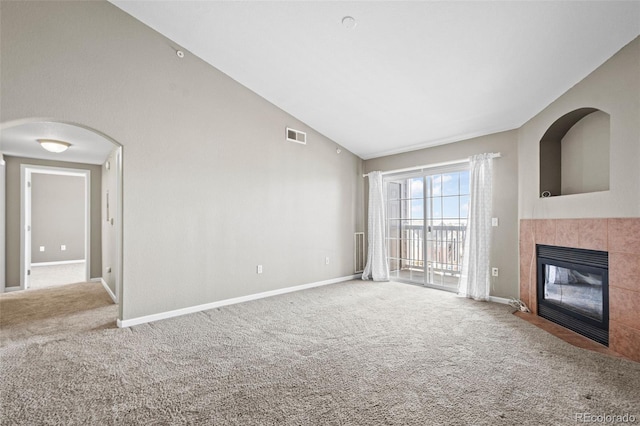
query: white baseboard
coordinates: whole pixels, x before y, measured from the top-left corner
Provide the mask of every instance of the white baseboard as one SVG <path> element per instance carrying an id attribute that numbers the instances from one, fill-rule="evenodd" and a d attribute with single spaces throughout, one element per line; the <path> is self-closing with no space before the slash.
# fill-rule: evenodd
<path id="1" fill-rule="evenodd" d="M 8 286 L 10 287 L 5 287 L 4 290 L 5 293 L 22 290 L 23 289 L 19 286 Z"/>
<path id="2" fill-rule="evenodd" d="M 67 264 L 84 263 L 86 259 L 83 259 L 79 260 L 75 260 L 61 261 L 47 262 L 31 263 L 31 266 L 51 266 Z"/>
<path id="3" fill-rule="evenodd" d="M 361 274 L 353 274 L 355 275 L 346 276 L 328 280 L 279 289 L 270 291 L 213 302 L 195 306 L 134 318 L 126 320 L 117 319 L 117 326 L 121 328 L 133 326 L 160 320 L 184 315 L 225 306 L 274 296 L 321 286 L 352 280 L 361 277 Z"/>
<path id="4" fill-rule="evenodd" d="M 118 304 L 117 299 L 115 295 L 101 276 L 98 278 L 93 278 L 89 281 L 94 282 L 100 282 L 103 286 L 115 304 Z"/>
<path id="5" fill-rule="evenodd" d="M 500 297 L 490 296 L 489 299 L 489 301 L 502 304 L 508 304 L 510 300 L 510 299 Z"/>

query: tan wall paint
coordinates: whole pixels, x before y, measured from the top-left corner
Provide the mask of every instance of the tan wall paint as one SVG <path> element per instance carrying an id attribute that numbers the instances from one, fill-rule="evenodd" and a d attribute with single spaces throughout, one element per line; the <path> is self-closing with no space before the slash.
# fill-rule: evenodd
<path id="1" fill-rule="evenodd" d="M 526 123 L 518 131 L 519 179 L 519 218 L 580 218 L 635 217 L 640 216 L 640 149 L 640 38 L 636 38 L 615 55 Z M 593 107 L 610 114 L 610 178 L 608 191 L 561 196 L 541 199 L 538 194 L 539 174 L 539 142 L 549 126 L 566 113 L 584 107 Z"/>
<path id="2" fill-rule="evenodd" d="M 100 166 L 85 164 L 53 161 L 9 156 L 5 156 L 6 166 L 6 287 L 15 287 L 20 285 L 20 207 L 21 203 L 20 192 L 20 164 L 90 170 L 91 178 L 91 224 L 90 233 L 91 247 L 90 251 L 91 255 L 90 276 L 96 278 L 101 276 L 101 247 L 100 206 L 101 173 Z"/>
<path id="3" fill-rule="evenodd" d="M 518 171 L 517 132 L 514 130 L 471 139 L 450 144 L 368 160 L 364 163 L 365 173 L 376 170 L 386 171 L 439 163 L 467 158 L 471 155 L 488 152 L 501 152 L 502 157 L 494 161 L 494 201 L 493 208 L 494 216 L 499 218 L 499 227 L 494 228 L 491 256 L 491 265 L 500 269 L 500 276 L 492 278 L 491 296 L 500 297 L 516 297 L 518 293 L 518 232 L 517 193 Z"/>
<path id="4" fill-rule="evenodd" d="M 610 140 L 610 116 L 602 111 L 596 111 L 577 122 L 562 139 L 561 144 L 561 191 L 563 195 L 609 190 L 609 184 L 610 164 L 609 160 Z"/>
<path id="5" fill-rule="evenodd" d="M 88 126 L 109 136 L 123 145 L 124 164 L 123 187 L 123 269 L 122 320 L 353 274 L 353 233 L 361 228 L 362 160 L 344 149 L 339 156 L 334 143 L 188 52 L 183 60 L 174 55 L 177 45 L 107 2 L 50 2 L 1 2 L 1 122 L 31 117 L 51 117 Z M 287 126 L 308 132 L 308 145 L 286 143 L 284 133 Z M 256 264 L 264 264 L 264 274 L 256 274 Z M 324 265 L 325 256 L 330 257 L 330 265 Z"/>
<path id="6" fill-rule="evenodd" d="M 85 260 L 85 178 L 78 176 L 70 176 L 35 173 L 31 177 L 31 192 L 32 216 L 31 220 L 32 230 L 32 252 L 31 263 L 77 260 Z M 61 245 L 65 245 L 67 250 L 61 251 Z M 39 246 L 44 246 L 44 253 L 39 250 Z"/>

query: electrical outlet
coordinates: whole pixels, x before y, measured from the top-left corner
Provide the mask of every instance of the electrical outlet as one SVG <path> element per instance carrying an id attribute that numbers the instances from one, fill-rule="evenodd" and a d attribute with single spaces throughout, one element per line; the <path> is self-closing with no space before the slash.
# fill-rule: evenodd
<path id="1" fill-rule="evenodd" d="M 492 276 L 494 277 L 498 277 L 499 275 L 499 269 L 496 267 L 492 267 L 491 272 L 492 272 Z"/>
<path id="2" fill-rule="evenodd" d="M 262 274 L 263 272 L 263 266 L 261 265 L 257 265 L 257 266 L 256 270 L 257 274 Z"/>
<path id="3" fill-rule="evenodd" d="M 39 246 L 39 251 L 41 252 L 45 252 L 45 246 Z"/>
<path id="4" fill-rule="evenodd" d="M 329 265 L 330 261 L 330 258 L 329 257 L 325 257 L 325 265 Z"/>
<path id="5" fill-rule="evenodd" d="M 495 227 L 499 226 L 499 222 L 497 217 L 493 217 L 495 218 L 492 218 L 492 226 Z"/>
<path id="6" fill-rule="evenodd" d="M 66 251 L 66 245 L 61 245 L 60 248 L 61 251 Z"/>

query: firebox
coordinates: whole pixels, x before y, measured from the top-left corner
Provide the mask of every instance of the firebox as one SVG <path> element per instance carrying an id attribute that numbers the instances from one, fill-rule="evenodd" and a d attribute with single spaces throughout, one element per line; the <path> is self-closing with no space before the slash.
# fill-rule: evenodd
<path id="1" fill-rule="evenodd" d="M 553 246 L 537 245 L 537 287 L 538 315 L 559 324 L 604 345 L 608 346 L 609 334 L 608 265 L 608 252 Z"/>

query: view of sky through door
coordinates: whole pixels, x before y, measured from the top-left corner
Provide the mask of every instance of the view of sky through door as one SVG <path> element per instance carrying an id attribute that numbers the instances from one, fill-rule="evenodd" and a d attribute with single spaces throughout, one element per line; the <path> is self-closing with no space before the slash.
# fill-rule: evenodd
<path id="1" fill-rule="evenodd" d="M 387 244 L 390 272 L 392 278 L 454 290 L 457 289 L 461 268 L 467 222 L 469 198 L 469 171 L 459 168 L 438 173 L 425 173 L 418 176 L 385 178 L 387 201 Z"/>

